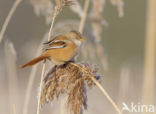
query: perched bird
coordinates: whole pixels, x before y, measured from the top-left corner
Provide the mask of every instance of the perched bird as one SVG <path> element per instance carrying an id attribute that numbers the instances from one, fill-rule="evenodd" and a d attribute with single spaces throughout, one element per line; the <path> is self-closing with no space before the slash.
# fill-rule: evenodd
<path id="1" fill-rule="evenodd" d="M 82 42 L 83 39 L 80 33 L 76 31 L 72 31 L 68 32 L 68 33 L 57 36 L 53 39 L 43 44 L 45 45 L 43 54 L 42 54 L 38 57 L 30 61 L 25 64 L 20 66 L 20 68 L 24 68 L 28 66 L 31 66 L 43 60 L 48 59 L 52 61 L 55 65 L 61 65 L 73 60 L 74 60 L 75 57 L 79 52 Z"/>

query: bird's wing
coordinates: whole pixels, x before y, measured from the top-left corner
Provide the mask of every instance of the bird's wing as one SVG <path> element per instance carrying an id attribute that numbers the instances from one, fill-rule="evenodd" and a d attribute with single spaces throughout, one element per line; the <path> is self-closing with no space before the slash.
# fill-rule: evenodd
<path id="1" fill-rule="evenodd" d="M 51 45 L 49 44 L 53 43 L 53 40 L 54 42 L 57 38 L 58 40 L 61 35 L 60 35 L 58 36 L 57 36 L 51 40 L 44 43 L 42 44 L 45 45 Z"/>
<path id="2" fill-rule="evenodd" d="M 55 49 L 62 48 L 66 47 L 66 43 L 67 41 L 62 37 L 64 36 L 58 36 L 53 39 L 43 44 L 46 46 L 43 48 L 44 50 Z"/>

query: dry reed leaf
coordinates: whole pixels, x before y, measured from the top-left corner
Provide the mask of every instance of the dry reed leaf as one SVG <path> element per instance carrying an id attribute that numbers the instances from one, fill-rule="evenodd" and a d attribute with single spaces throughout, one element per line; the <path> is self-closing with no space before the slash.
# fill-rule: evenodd
<path id="1" fill-rule="evenodd" d="M 8 25 L 11 19 L 15 12 L 15 11 L 22 1 L 23 0 L 15 0 L 13 5 L 8 14 L 8 15 L 5 20 L 1 29 L 0 34 L 0 43 L 1 43 L 3 38 Z"/>
<path id="2" fill-rule="evenodd" d="M 54 3 L 50 0 L 30 0 L 30 2 L 34 9 L 35 14 L 38 16 L 43 15 L 46 19 L 46 24 L 50 24 L 51 22 L 54 11 L 54 5 L 53 5 Z M 68 6 L 69 4 L 69 6 L 74 4 L 74 2 L 70 0 L 57 0 L 57 7 L 56 5 L 57 14 L 61 11 L 64 6 Z"/>
<path id="3" fill-rule="evenodd" d="M 111 0 L 111 3 L 115 6 L 117 6 L 119 15 L 119 17 L 123 17 L 124 15 L 123 5 L 124 6 L 123 0 Z"/>
<path id="4" fill-rule="evenodd" d="M 73 5 L 70 7 L 73 12 L 78 14 L 80 18 L 81 17 L 85 14 L 84 13 L 83 10 L 80 4 L 77 0 L 74 0 L 74 5 Z"/>
<path id="5" fill-rule="evenodd" d="M 57 14 L 62 11 L 63 7 L 66 6 L 70 6 L 74 5 L 74 2 L 71 0 L 56 0 L 57 4 L 55 8 L 56 8 Z"/>
<path id="6" fill-rule="evenodd" d="M 34 9 L 35 14 L 38 16 L 43 15 L 46 19 L 46 24 L 50 24 L 51 20 L 52 20 L 52 16 L 54 8 L 53 3 L 52 4 L 51 0 L 30 0 L 30 2 Z"/>
<path id="7" fill-rule="evenodd" d="M 102 25 L 108 26 L 108 24 L 104 18 L 103 20 L 102 12 L 103 14 L 105 3 L 107 1 L 103 0 L 92 0 L 92 8 L 90 14 L 91 23 L 93 30 L 93 32 L 95 36 L 97 42 L 100 42 L 101 38 L 102 29 Z M 119 17 L 123 17 L 124 16 L 123 7 L 123 0 L 110 0 L 113 5 L 117 6 L 119 14 Z"/>
<path id="8" fill-rule="evenodd" d="M 92 9 L 90 13 L 90 15 L 91 23 L 93 31 L 94 34 L 96 39 L 95 38 L 96 42 L 99 42 L 101 40 L 102 26 L 103 25 L 107 25 L 105 26 L 109 25 L 107 23 L 103 18 L 102 13 L 104 9 L 105 4 L 105 0 L 95 0 L 97 1 L 93 0 L 92 1 L 92 6 L 93 4 Z"/>
<path id="9" fill-rule="evenodd" d="M 46 80 L 44 80 L 43 88 L 41 94 L 41 105 L 42 107 L 45 103 L 52 102 L 53 102 L 54 98 L 56 98 L 58 99 L 61 94 L 66 94 L 68 97 L 67 102 L 67 106 L 70 111 L 71 114 L 81 114 L 81 113 L 83 109 L 87 109 L 87 101 L 86 86 L 92 87 L 93 85 L 94 87 L 94 83 L 91 78 L 92 77 L 93 77 L 97 80 L 99 80 L 99 76 L 97 74 L 97 70 L 98 70 L 96 66 L 90 65 L 89 64 L 85 62 L 86 63 L 75 64 L 79 66 L 80 67 L 78 67 L 70 63 L 67 64 L 62 66 L 56 66 L 52 68 L 49 72 L 46 77 Z"/>

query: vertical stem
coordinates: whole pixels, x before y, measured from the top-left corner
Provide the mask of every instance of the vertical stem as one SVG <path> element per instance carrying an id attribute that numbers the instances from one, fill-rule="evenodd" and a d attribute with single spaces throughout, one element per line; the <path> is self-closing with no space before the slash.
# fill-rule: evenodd
<path id="1" fill-rule="evenodd" d="M 10 105 L 9 103 L 10 107 L 10 112 L 12 112 L 12 104 L 14 104 L 15 103 L 18 107 L 19 105 L 19 90 L 18 86 L 19 88 L 18 81 L 17 71 L 16 67 L 17 69 L 16 58 L 17 58 L 15 49 L 14 48 L 13 43 L 9 42 L 11 41 L 6 41 L 5 44 L 4 49 L 5 53 L 6 65 L 7 73 L 8 81 L 8 85 L 9 99 Z M 19 109 L 16 111 L 19 112 Z"/>
<path id="2" fill-rule="evenodd" d="M 118 113 L 118 114 L 122 114 L 120 110 L 115 103 L 108 94 L 105 90 L 98 82 L 94 77 L 91 77 L 91 78 L 96 85 L 102 92 L 106 97 L 108 100 L 112 105 Z M 79 27 L 79 32 L 82 33 L 83 31 L 86 18 L 88 9 L 89 7 L 90 0 L 85 0 L 84 9 L 84 13 L 82 17 L 81 18 L 80 24 Z M 83 70 L 82 68 L 77 65 L 73 63 L 73 65 L 74 65 Z"/>
<path id="3" fill-rule="evenodd" d="M 54 14 L 52 19 L 52 23 L 49 31 L 48 38 L 48 42 L 50 40 L 52 33 L 52 31 L 54 24 L 57 14 L 57 5 L 55 8 Z"/>
<path id="4" fill-rule="evenodd" d="M 13 103 L 13 114 L 17 114 L 16 107 L 15 103 L 14 105 Z"/>
<path id="5" fill-rule="evenodd" d="M 34 81 L 37 69 L 38 65 L 35 65 L 32 69 L 30 74 L 29 79 L 27 86 L 26 93 L 24 101 L 23 114 L 27 114 L 28 113 L 28 109 L 30 98 L 32 88 Z M 38 54 L 37 53 L 37 55 L 38 55 Z"/>
<path id="6" fill-rule="evenodd" d="M 45 71 L 46 61 L 44 61 L 42 69 L 42 71 L 40 83 L 40 88 L 38 96 L 38 101 L 37 110 L 37 114 L 40 114 L 40 104 L 41 92 L 43 83 L 43 79 Z M 52 34 L 52 30 L 54 25 L 55 19 L 58 13 L 57 10 L 58 6 L 56 5 L 54 13 L 52 20 L 52 24 L 51 25 L 48 36 L 48 42 L 50 39 Z"/>
<path id="7" fill-rule="evenodd" d="M 38 64 L 34 66 L 31 71 L 30 74 L 28 81 L 26 92 L 24 103 L 23 112 L 23 114 L 27 114 L 28 112 L 28 107 L 30 99 L 32 89 L 33 85 L 37 70 Z M 37 51 L 36 56 L 36 57 L 39 56 L 40 52 L 41 54 L 42 46 L 42 42 L 45 40 L 43 39 L 40 44 Z"/>
<path id="8" fill-rule="evenodd" d="M 155 71 L 156 55 L 156 11 L 155 13 L 156 9 L 156 0 L 148 0 L 147 3 L 148 4 L 147 7 L 147 20 L 146 27 L 147 25 L 146 31 L 145 48 L 145 53 L 144 57 L 145 55 L 144 64 L 144 75 L 143 88 L 143 92 L 142 96 L 143 94 L 142 100 L 144 104 L 148 105 L 152 104 L 154 99 L 153 100 L 154 94 L 154 82 L 155 78 L 154 80 Z"/>
<path id="9" fill-rule="evenodd" d="M 7 27 L 11 19 L 11 18 L 13 15 L 18 6 L 22 1 L 23 0 L 15 0 L 15 1 L 6 19 L 5 20 L 5 21 L 0 32 L 0 44 L 2 40 Z"/>
<path id="10" fill-rule="evenodd" d="M 67 102 L 67 96 L 66 96 L 62 98 L 61 101 L 61 108 L 60 113 L 63 114 L 67 114 L 66 104 Z"/>
<path id="11" fill-rule="evenodd" d="M 38 102 L 37 109 L 37 114 L 40 114 L 40 103 L 41 99 L 40 101 L 41 96 L 41 92 L 42 88 L 43 78 L 45 71 L 45 65 L 46 67 L 45 60 L 42 68 L 42 71 L 40 83 L 40 88 L 39 86 L 40 90 L 39 88 Z"/>
<path id="12" fill-rule="evenodd" d="M 96 42 L 95 45 L 96 52 L 101 62 L 102 66 L 104 70 L 107 70 L 108 65 L 107 64 L 107 57 L 103 56 L 105 55 L 104 52 L 102 45 L 101 46 L 100 42 Z"/>
<path id="13" fill-rule="evenodd" d="M 83 31 L 86 18 L 88 9 L 89 7 L 90 0 L 85 0 L 84 8 L 84 12 L 81 18 L 80 24 L 79 27 L 79 32 L 82 33 Z"/>
<path id="14" fill-rule="evenodd" d="M 122 114 L 122 113 L 116 104 L 105 90 L 97 80 L 93 77 L 91 77 L 91 78 L 96 85 L 102 92 L 105 96 L 115 109 L 116 110 L 118 114 Z"/>
<path id="15" fill-rule="evenodd" d="M 96 85 L 99 89 L 100 91 L 101 89 L 101 91 L 108 100 L 112 105 L 117 112 L 119 113 L 117 114 L 122 114 L 122 113 L 116 104 L 109 95 L 99 82 L 92 76 L 90 77 L 91 79 Z M 78 65 L 74 63 L 69 63 L 77 67 L 83 71 L 84 72 L 89 73 L 85 71 L 87 70 L 85 70 L 81 67 Z"/>

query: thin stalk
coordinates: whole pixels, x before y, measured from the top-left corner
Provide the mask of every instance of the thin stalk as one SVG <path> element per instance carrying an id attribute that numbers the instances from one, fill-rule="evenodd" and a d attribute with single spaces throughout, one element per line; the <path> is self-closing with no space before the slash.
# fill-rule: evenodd
<path id="1" fill-rule="evenodd" d="M 148 0 L 147 3 L 147 18 L 146 27 L 147 25 L 146 31 L 145 48 L 145 53 L 144 57 L 145 55 L 144 64 L 144 76 L 143 87 L 142 100 L 143 104 L 150 105 L 154 103 L 153 100 L 154 102 L 154 89 L 155 73 L 156 53 L 156 11 L 155 13 L 156 9 L 156 0 Z"/>
<path id="2" fill-rule="evenodd" d="M 93 81 L 102 92 L 105 96 L 115 109 L 118 113 L 118 114 L 122 114 L 119 108 L 118 107 L 108 94 L 98 81 L 93 77 L 90 78 L 93 80 Z M 84 9 L 84 14 L 81 19 L 79 27 L 79 32 L 82 33 L 83 31 L 86 18 L 88 9 L 89 7 L 90 0 L 85 0 Z M 83 70 L 80 66 L 73 63 L 70 63 L 76 66 L 81 69 L 81 70 L 85 72 L 84 69 Z"/>
<path id="3" fill-rule="evenodd" d="M 33 85 L 37 70 L 38 64 L 34 66 L 33 66 L 32 70 L 31 70 L 28 82 L 27 86 L 25 99 L 24 102 L 23 114 L 27 114 L 28 112 L 28 107 L 30 99 L 32 89 Z M 36 56 L 40 56 L 39 55 L 41 52 L 42 47 L 42 43 L 44 40 L 44 38 L 41 42 L 41 43 L 38 48 L 36 55 Z"/>
<path id="4" fill-rule="evenodd" d="M 2 40 L 5 32 L 10 21 L 15 11 L 19 5 L 22 1 L 23 0 L 15 0 L 15 1 L 6 19 L 5 20 L 5 21 L 0 32 L 0 44 Z"/>
<path id="5" fill-rule="evenodd" d="M 41 99 L 40 101 L 41 96 L 41 92 L 42 88 L 43 79 L 45 71 L 45 67 L 46 67 L 45 61 L 44 60 L 44 64 L 43 64 L 41 77 L 40 84 L 39 94 L 38 99 L 37 112 L 37 114 L 40 114 L 40 103 Z"/>
<path id="6" fill-rule="evenodd" d="M 92 80 L 100 90 L 108 100 L 112 105 L 114 108 L 118 113 L 118 114 L 122 114 L 122 113 L 116 104 L 109 95 L 99 82 L 93 77 L 90 77 Z M 82 71 L 87 73 L 86 70 L 85 70 L 81 67 L 78 65 L 74 63 L 69 63 L 77 67 L 82 70 Z"/>
<path id="7" fill-rule="evenodd" d="M 38 101 L 37 110 L 37 114 L 40 114 L 40 106 L 41 92 L 43 83 L 43 79 L 45 71 L 46 61 L 44 61 L 42 69 L 42 71 L 40 83 L 40 88 L 38 96 Z M 57 7 L 59 6 L 56 6 L 55 9 L 54 14 L 52 19 L 52 23 L 49 31 L 48 38 L 48 42 L 50 39 L 52 34 L 52 30 L 54 25 L 55 19 L 58 13 L 57 10 L 58 12 Z"/>
<path id="8" fill-rule="evenodd" d="M 48 42 L 50 40 L 52 33 L 52 31 L 54 24 L 57 14 L 57 5 L 55 8 L 54 14 L 52 19 L 52 23 L 49 31 L 48 38 Z"/>
<path id="9" fill-rule="evenodd" d="M 99 82 L 93 77 L 91 77 L 91 78 L 96 85 L 102 92 L 104 95 L 112 105 L 114 107 L 118 114 L 122 114 L 122 113 L 116 104 L 109 95 Z"/>
<path id="10" fill-rule="evenodd" d="M 98 82 L 94 77 L 91 77 L 91 78 L 97 86 L 103 93 L 109 101 L 113 106 L 118 113 L 118 114 L 122 114 L 120 110 L 115 103 L 108 94 L 105 90 Z M 89 7 L 90 0 L 86 0 L 85 2 L 84 9 L 84 15 L 82 16 L 79 28 L 80 33 L 84 32 L 83 31 L 86 18 L 88 9 Z M 75 65 L 82 69 L 82 68 L 77 65 L 73 63 L 73 65 Z"/>
<path id="11" fill-rule="evenodd" d="M 13 114 L 17 114 L 16 107 L 15 103 L 14 105 L 13 103 Z"/>
<path id="12" fill-rule="evenodd" d="M 10 108 L 10 112 L 12 112 L 12 104 L 14 104 L 15 103 L 19 108 L 19 92 L 18 77 L 17 68 L 16 70 L 17 66 L 16 61 L 17 60 L 16 51 L 12 42 L 8 41 L 6 41 L 5 44 L 4 49 L 6 62 L 7 76 L 8 82 L 9 102 Z M 17 109 L 17 112 L 19 112 L 19 109 Z"/>
<path id="13" fill-rule="evenodd" d="M 79 27 L 79 32 L 82 33 L 84 28 L 85 23 L 88 10 L 90 2 L 90 0 L 85 0 L 84 8 L 84 12 L 82 16 L 81 15 L 81 19 Z"/>
<path id="14" fill-rule="evenodd" d="M 66 110 L 67 106 L 66 108 L 67 100 L 67 96 L 66 96 L 62 98 L 61 101 L 61 107 L 60 114 L 67 114 L 67 108 Z"/>
<path id="15" fill-rule="evenodd" d="M 102 45 L 98 42 L 99 43 L 95 43 L 95 46 L 96 52 L 101 62 L 102 66 L 104 69 L 105 70 L 107 70 L 108 66 L 107 65 L 107 59 L 104 55 L 104 51 Z"/>

